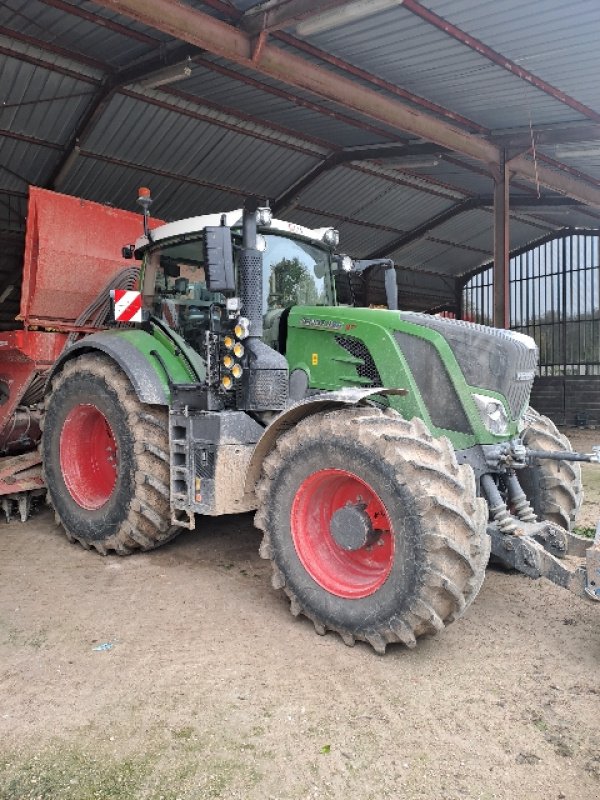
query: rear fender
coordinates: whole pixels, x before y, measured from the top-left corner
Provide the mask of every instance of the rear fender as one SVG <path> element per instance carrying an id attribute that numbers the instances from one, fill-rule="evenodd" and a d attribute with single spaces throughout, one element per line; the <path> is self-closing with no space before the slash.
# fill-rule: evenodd
<path id="1" fill-rule="evenodd" d="M 47 379 L 46 392 L 55 376 L 60 373 L 66 363 L 86 353 L 99 352 L 104 354 L 114 361 L 128 377 L 139 400 L 143 403 L 158 405 L 170 405 L 170 382 L 186 383 L 194 380 L 182 362 L 178 359 L 160 342 L 145 331 L 137 330 L 132 337 L 131 332 L 104 332 L 88 336 L 68 348 L 56 362 Z"/>
<path id="2" fill-rule="evenodd" d="M 362 405 L 368 405 L 370 400 L 376 395 L 405 395 L 409 392 L 405 389 L 399 388 L 389 389 L 377 387 L 365 389 L 355 389 L 351 388 L 315 395 L 295 404 L 277 416 L 273 422 L 269 424 L 256 445 L 250 461 L 246 475 L 245 492 L 253 492 L 260 475 L 262 464 L 265 458 L 274 447 L 279 436 L 305 418 L 315 414 L 340 408 Z"/>

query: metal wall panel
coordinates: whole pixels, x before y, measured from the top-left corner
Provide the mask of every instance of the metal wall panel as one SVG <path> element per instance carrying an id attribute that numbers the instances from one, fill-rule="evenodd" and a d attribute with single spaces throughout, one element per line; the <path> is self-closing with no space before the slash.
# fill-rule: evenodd
<path id="1" fill-rule="evenodd" d="M 549 417 L 558 425 L 591 425 L 600 426 L 600 376 L 571 376 L 569 377 L 537 377 L 534 382 L 531 397 L 531 405 L 541 413 Z"/>

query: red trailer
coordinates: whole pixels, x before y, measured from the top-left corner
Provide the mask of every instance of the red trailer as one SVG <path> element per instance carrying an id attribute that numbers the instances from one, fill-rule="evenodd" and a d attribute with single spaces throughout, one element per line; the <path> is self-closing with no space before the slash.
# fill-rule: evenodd
<path id="1" fill-rule="evenodd" d="M 13 330 L 0 333 L 0 486 L 0 498 L 3 510 L 8 520 L 16 501 L 22 520 L 28 516 L 32 496 L 43 495 L 44 489 L 38 445 L 45 383 L 50 369 L 65 347 L 85 334 L 106 326 L 109 309 L 109 289 L 114 288 L 135 288 L 140 267 L 134 262 L 125 263 L 121 253 L 122 244 L 135 241 L 142 231 L 141 215 L 31 186 L 29 201 L 20 310 Z"/>

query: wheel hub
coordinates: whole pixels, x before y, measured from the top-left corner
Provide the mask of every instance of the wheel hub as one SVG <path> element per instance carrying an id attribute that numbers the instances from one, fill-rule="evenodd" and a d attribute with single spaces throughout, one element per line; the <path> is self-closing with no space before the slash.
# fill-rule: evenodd
<path id="1" fill-rule="evenodd" d="M 118 464 L 119 455 L 116 441 L 108 420 L 100 410 L 92 404 L 83 403 L 73 407 L 66 417 L 60 435 L 60 467 L 66 487 L 77 504 L 87 510 L 96 510 L 102 507 L 110 498 L 117 482 Z"/>
<path id="2" fill-rule="evenodd" d="M 378 535 L 373 529 L 372 522 L 366 511 L 366 503 L 348 503 L 334 512 L 331 518 L 329 527 L 331 535 L 337 544 L 345 551 L 355 551 L 372 544 L 377 540 Z"/>
<path id="3" fill-rule="evenodd" d="M 381 499 L 373 487 L 353 473 L 343 469 L 325 468 L 309 475 L 299 486 L 291 508 L 291 533 L 297 555 L 307 572 L 318 585 L 335 596 L 347 599 L 365 598 L 379 590 L 387 580 L 394 562 L 395 542 L 389 515 Z"/>

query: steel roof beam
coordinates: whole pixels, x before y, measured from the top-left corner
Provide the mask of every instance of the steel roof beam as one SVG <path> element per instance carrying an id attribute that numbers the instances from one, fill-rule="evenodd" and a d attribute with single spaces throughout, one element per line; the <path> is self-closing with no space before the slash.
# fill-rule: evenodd
<path id="1" fill-rule="evenodd" d="M 244 84 L 249 85 L 261 91 L 283 99 L 298 107 L 305 108 L 323 116 L 327 116 L 342 123 L 387 139 L 394 139 L 394 134 L 389 131 L 342 113 L 334 108 L 319 104 L 302 97 L 293 94 L 280 88 L 266 84 L 245 74 L 233 70 L 204 58 L 196 57 L 194 61 L 204 67 L 219 74 L 224 75 Z"/>
<path id="2" fill-rule="evenodd" d="M 239 28 L 253 35 L 280 29 L 295 22 L 332 9 L 346 3 L 348 0 L 322 0 L 317 4 L 312 0 L 269 0 L 247 10 L 238 22 Z"/>
<path id="3" fill-rule="evenodd" d="M 396 144 L 352 147 L 337 151 L 331 154 L 301 176 L 272 202 L 272 209 L 274 213 L 282 213 L 294 205 L 294 201 L 302 191 L 312 184 L 323 174 L 343 164 L 396 157 L 418 155 L 428 155 L 434 152 L 439 152 L 440 148 L 429 143 L 418 144 Z"/>
<path id="4" fill-rule="evenodd" d="M 60 143 L 51 142 L 46 139 L 42 139 L 30 135 L 19 133 L 18 132 L 5 129 L 0 129 L 0 136 L 27 143 L 33 145 L 62 151 L 63 147 Z"/>
<path id="5" fill-rule="evenodd" d="M 456 26 L 423 6 L 416 0 L 403 0 L 402 7 L 476 52 L 483 57 L 560 102 L 579 112 L 590 119 L 600 122 L 600 114 L 562 91 L 543 80 Z"/>
<path id="6" fill-rule="evenodd" d="M 582 142 L 596 141 L 600 139 L 600 125 L 585 122 L 537 127 L 533 131 L 533 140 L 536 146 L 550 146 L 558 144 L 566 144 Z M 511 131 L 492 132 L 491 139 L 507 149 L 520 148 L 526 150 L 532 147 L 532 132 L 528 127 Z"/>
<path id="7" fill-rule="evenodd" d="M 485 127 L 466 117 L 454 111 L 396 85 L 357 66 L 319 48 L 305 41 L 284 32 L 276 32 L 274 38 L 337 68 L 387 92 L 446 119 L 459 124 L 468 130 L 486 135 L 489 131 Z"/>
<path id="8" fill-rule="evenodd" d="M 302 58 L 267 43 L 262 48 L 259 59 L 253 60 L 254 49 L 252 37 L 224 22 L 173 0 L 146 0 L 143 5 L 135 0 L 97 0 L 97 4 L 111 9 L 142 23 L 236 63 L 259 72 L 286 84 L 309 91 L 405 132 L 484 162 L 492 167 L 497 167 L 500 161 L 500 149 L 493 143 L 459 129 L 435 117 L 338 74 L 333 73 Z M 511 161 L 510 168 L 512 174 L 559 191 L 583 202 L 600 208 L 600 188 L 532 162 L 521 156 Z"/>
<path id="9" fill-rule="evenodd" d="M 100 85 L 100 79 L 96 77 L 92 77 L 82 72 L 78 72 L 74 69 L 68 68 L 59 64 L 53 63 L 25 52 L 0 45 L 0 54 L 31 65 L 72 78 L 77 81 L 84 82 L 96 86 Z"/>
<path id="10" fill-rule="evenodd" d="M 510 195 L 510 209 L 518 208 L 545 207 L 584 207 L 580 202 L 571 198 L 561 196 L 543 197 L 545 196 L 537 197 L 536 195 L 528 196 L 517 195 L 519 196 Z M 480 196 L 477 198 L 478 202 L 478 207 L 491 207 L 494 203 L 494 199 L 492 195 L 489 196 Z"/>
<path id="11" fill-rule="evenodd" d="M 488 196 L 479 196 L 468 198 L 435 216 L 416 228 L 404 234 L 397 239 L 371 254 L 369 258 L 378 258 L 387 257 L 399 249 L 423 238 L 438 227 L 459 215 L 472 210 L 494 206 L 494 195 Z M 514 210 L 521 207 L 526 208 L 532 207 L 557 206 L 580 207 L 580 203 L 570 198 L 556 197 L 551 198 L 523 197 L 518 197 L 510 200 L 510 208 Z"/>
<path id="12" fill-rule="evenodd" d="M 381 248 L 370 254 L 368 257 L 373 259 L 387 257 L 397 250 L 423 238 L 429 233 L 436 228 L 455 217 L 470 210 L 477 207 L 478 202 L 477 198 L 468 198 L 431 218 L 421 225 L 397 238 L 397 239 Z"/>
<path id="13" fill-rule="evenodd" d="M 259 60 L 253 61 L 253 44 L 252 37 L 222 21 L 172 0 L 148 0 L 142 5 L 134 0 L 99 0 L 98 4 L 202 48 L 214 54 L 267 75 L 286 84 L 308 90 L 398 129 L 480 160 L 494 164 L 498 162 L 498 148 L 482 139 L 470 135 L 461 130 L 342 76 L 335 74 L 300 57 L 265 43 Z"/>
<path id="14" fill-rule="evenodd" d="M 279 30 L 273 34 L 275 38 L 290 45 L 363 80 L 437 114 L 460 124 L 468 129 L 482 133 L 488 133 L 486 128 L 454 111 L 441 106 L 379 77 L 309 43 Z M 205 0 L 206 4 L 214 8 L 228 17 L 237 21 L 243 15 L 236 8 L 225 3 L 220 0 Z M 322 7 L 314 11 L 321 13 Z"/>
<path id="15" fill-rule="evenodd" d="M 75 57 L 72 51 L 50 42 L 41 42 L 40 40 L 16 30 L 0 26 L 0 34 L 14 40 L 30 45 L 39 49 L 42 45 L 44 50 L 55 54 L 68 61 L 74 62 L 85 65 L 100 72 L 105 72 L 109 71 L 109 67 L 105 64 L 81 53 L 77 53 Z M 17 55 L 21 55 L 17 51 Z"/>

